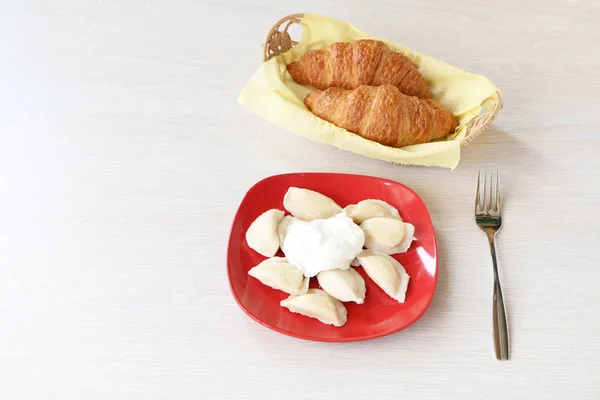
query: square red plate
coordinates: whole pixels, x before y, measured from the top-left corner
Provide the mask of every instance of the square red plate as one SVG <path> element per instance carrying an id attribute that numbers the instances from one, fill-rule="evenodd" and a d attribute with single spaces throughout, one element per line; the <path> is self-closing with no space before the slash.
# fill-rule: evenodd
<path id="1" fill-rule="evenodd" d="M 240 206 L 232 226 L 228 250 L 228 276 L 232 293 L 239 306 L 252 318 L 263 325 L 278 332 L 303 339 L 331 342 L 339 342 L 365 340 L 387 335 L 407 327 L 416 321 L 424 314 L 432 299 L 437 281 L 437 250 L 433 226 L 425 204 L 415 192 L 406 186 L 394 181 L 368 176 L 328 173 L 295 173 L 269 177 L 255 184 L 247 193 Z M 289 296 L 285 293 L 271 288 L 248 276 L 247 272 L 266 258 L 248 247 L 245 238 L 246 231 L 252 222 L 264 211 L 273 208 L 284 210 L 283 197 L 290 186 L 301 187 L 319 192 L 331 198 L 343 207 L 367 199 L 377 199 L 384 200 L 398 209 L 403 220 L 415 226 L 415 240 L 407 252 L 394 256 L 404 267 L 411 277 L 405 303 L 401 304 L 390 298 L 358 266 L 357 271 L 364 277 L 367 290 L 364 304 L 344 303 L 348 311 L 348 322 L 341 328 L 323 324 L 316 320 L 297 314 L 293 314 L 278 303 Z M 314 277 L 311 281 L 311 287 L 318 287 Z"/>

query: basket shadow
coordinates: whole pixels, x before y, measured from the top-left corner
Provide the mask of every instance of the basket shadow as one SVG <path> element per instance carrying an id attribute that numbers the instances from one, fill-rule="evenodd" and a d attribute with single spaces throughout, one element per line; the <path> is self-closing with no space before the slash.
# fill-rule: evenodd
<path id="1" fill-rule="evenodd" d="M 496 126 L 492 125 L 487 132 L 479 137 L 467 146 L 461 150 L 461 161 L 459 166 L 471 166 L 479 164 L 480 168 L 492 168 L 501 170 L 508 169 L 520 169 L 525 166 L 529 168 L 534 168 L 539 165 L 540 156 L 535 152 L 533 148 L 526 146 L 525 142 L 514 135 Z"/>
<path id="2" fill-rule="evenodd" d="M 503 207 L 507 207 L 512 201 L 511 188 L 519 185 L 520 178 L 525 171 L 530 175 L 535 173 L 546 167 L 541 153 L 534 148 L 527 145 L 525 141 L 515 135 L 492 125 L 487 132 L 461 151 L 461 163 L 458 168 L 476 168 L 480 170 L 489 169 L 499 170 L 502 190 L 502 199 Z M 476 179 L 476 171 L 474 171 L 472 179 Z"/>

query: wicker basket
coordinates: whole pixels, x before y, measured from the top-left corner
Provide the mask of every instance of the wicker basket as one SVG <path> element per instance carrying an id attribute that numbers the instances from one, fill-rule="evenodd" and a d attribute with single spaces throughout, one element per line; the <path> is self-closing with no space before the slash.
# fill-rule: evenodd
<path id="1" fill-rule="evenodd" d="M 292 14 L 281 19 L 272 27 L 268 34 L 263 47 L 263 61 L 265 62 L 274 56 L 276 56 L 292 48 L 297 42 L 292 40 L 291 36 L 288 31 L 291 25 L 296 24 L 299 26 L 304 14 Z M 484 104 L 484 112 L 483 112 L 469 121 L 464 138 L 460 142 L 461 147 L 465 147 L 477 137 L 487 130 L 503 106 L 502 97 L 500 93 L 496 92 L 491 98 L 487 99 Z"/>

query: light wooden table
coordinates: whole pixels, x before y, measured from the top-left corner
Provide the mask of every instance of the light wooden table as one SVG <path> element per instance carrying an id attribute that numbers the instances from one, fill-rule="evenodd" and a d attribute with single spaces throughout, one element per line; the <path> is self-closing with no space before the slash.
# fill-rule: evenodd
<path id="1" fill-rule="evenodd" d="M 286 3 L 274 1 L 19 1 L 4 0 L 0 10 L 0 399 L 371 399 L 600 399 L 600 267 L 597 256 L 600 219 L 600 111 L 597 92 L 600 87 L 600 6 L 592 1 L 449 2 L 433 1 L 298 1 Z M 254 182 L 269 175 L 296 171 L 330 171 L 369 174 L 397 180 L 414 188 L 429 206 L 439 239 L 440 277 L 434 300 L 424 318 L 406 331 L 378 340 L 347 344 L 310 343 L 279 335 L 253 322 L 237 306 L 230 295 L 225 272 L 225 250 L 229 227 L 240 199 Z M 314 143 L 266 123 L 236 103 L 236 95 L 261 62 L 261 42 L 273 22 L 286 14 L 309 11 L 344 19 L 373 34 L 387 37 L 460 67 L 490 77 L 505 93 L 505 105 L 492 130 L 465 150 L 457 170 L 398 167 Z M 498 363 L 493 356 L 491 322 L 492 277 L 487 245 L 472 216 L 475 177 L 479 168 L 499 168 L 503 177 L 505 225 L 498 242 L 502 279 L 510 317 L 513 359 Z"/>

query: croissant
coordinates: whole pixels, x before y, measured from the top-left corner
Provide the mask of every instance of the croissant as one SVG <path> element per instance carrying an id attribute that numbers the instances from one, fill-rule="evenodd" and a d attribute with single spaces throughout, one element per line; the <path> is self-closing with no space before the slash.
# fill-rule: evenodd
<path id="1" fill-rule="evenodd" d="M 410 59 L 403 55 L 388 49 L 384 42 L 373 40 L 358 40 L 352 43 L 337 42 L 322 50 L 316 50 L 305 53 L 299 60 L 288 65 L 287 69 L 294 80 L 298 83 L 304 85 L 310 84 L 316 88 L 322 90 L 332 87 L 341 87 L 347 89 L 354 89 L 362 85 L 368 85 L 377 86 L 385 84 L 390 84 L 398 87 L 401 92 L 407 95 L 428 98 L 432 97 L 425 80 Z"/>
<path id="2" fill-rule="evenodd" d="M 307 108 L 315 115 L 340 127 L 357 134 L 366 139 L 374 141 L 384 145 L 398 148 L 404 146 L 424 143 L 442 138 L 455 130 L 458 124 L 453 114 L 441 104 L 431 99 L 420 99 L 416 97 L 404 95 L 394 85 L 370 86 L 364 85 L 352 90 L 348 90 L 340 88 L 330 88 L 326 90 L 309 93 L 304 102 Z"/>

